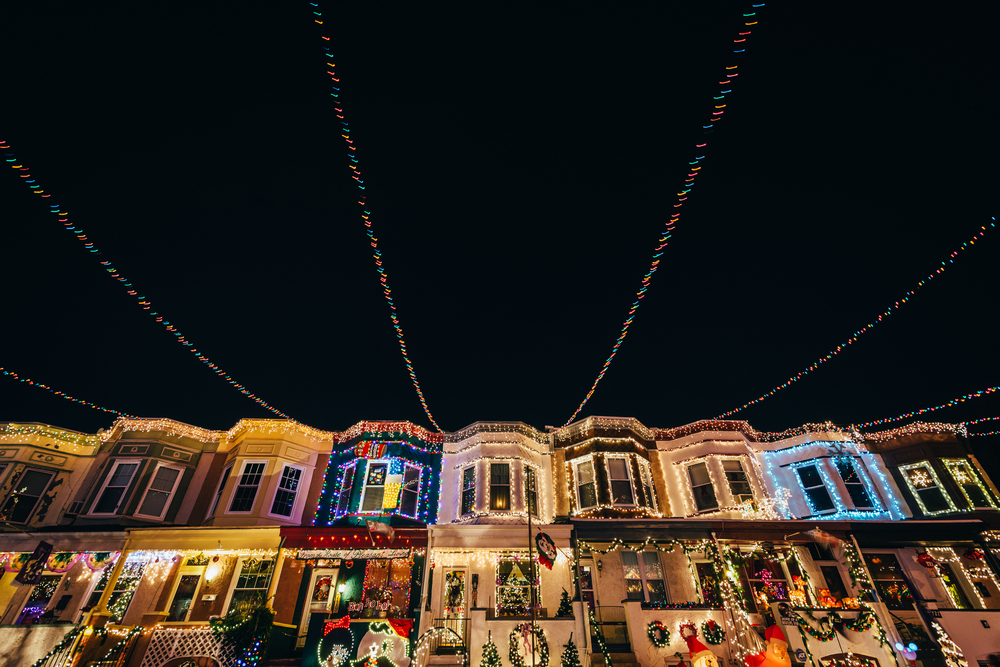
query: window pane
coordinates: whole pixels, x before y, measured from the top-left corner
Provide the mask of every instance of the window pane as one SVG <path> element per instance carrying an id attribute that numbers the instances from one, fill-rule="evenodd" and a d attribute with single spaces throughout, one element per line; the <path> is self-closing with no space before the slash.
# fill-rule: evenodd
<path id="1" fill-rule="evenodd" d="M 365 489 L 364 499 L 361 510 L 364 512 L 376 511 L 382 509 L 384 496 L 384 486 L 370 486 Z"/>
<path id="2" fill-rule="evenodd" d="M 373 463 L 369 465 L 368 474 L 367 485 L 383 485 L 384 483 L 387 469 L 387 465 L 383 463 Z"/>
<path id="3" fill-rule="evenodd" d="M 848 594 L 838 567 L 831 565 L 821 565 L 820 569 L 822 573 L 832 597 L 841 600 L 846 597 L 852 597 Z"/>
<path id="4" fill-rule="evenodd" d="M 356 464 L 352 464 L 345 469 L 339 498 L 337 508 L 337 516 L 342 515 L 347 512 L 353 487 L 353 483 L 356 470 Z"/>
<path id="5" fill-rule="evenodd" d="M 28 520 L 45 488 L 53 475 L 39 471 L 30 470 L 22 474 L 0 513 L 0 519 L 15 523 L 24 523 Z"/>
<path id="6" fill-rule="evenodd" d="M 813 511 L 818 513 L 827 512 L 835 509 L 832 499 L 825 487 L 822 486 L 807 490 L 808 496 L 812 502 Z"/>
<path id="7" fill-rule="evenodd" d="M 172 468 L 160 467 L 157 471 L 142 504 L 137 513 L 141 515 L 158 517 L 162 514 L 180 471 Z"/>
<path id="8" fill-rule="evenodd" d="M 256 486 L 238 486 L 234 493 L 230 509 L 232 511 L 240 512 L 252 510 L 253 505 L 257 489 Z"/>
<path id="9" fill-rule="evenodd" d="M 941 512 L 951 509 L 942 491 L 935 487 L 926 489 L 918 489 L 918 493 L 928 512 Z"/>
<path id="10" fill-rule="evenodd" d="M 611 489 L 614 504 L 634 504 L 634 499 L 630 482 L 626 480 L 624 481 L 611 481 Z"/>
<path id="11" fill-rule="evenodd" d="M 800 467 L 796 471 L 804 487 L 808 489 L 809 488 L 819 486 L 823 486 L 823 482 L 821 477 L 815 466 Z"/>
<path id="12" fill-rule="evenodd" d="M 579 486 L 579 491 L 581 508 L 593 507 L 597 505 L 595 484 L 593 482 Z"/>
<path id="13" fill-rule="evenodd" d="M 149 487 L 159 491 L 171 491 L 175 481 L 181 472 L 176 469 L 165 467 L 160 467 Z"/>
<path id="14" fill-rule="evenodd" d="M 229 465 L 224 469 L 222 477 L 209 514 L 212 515 L 217 508 L 227 482 L 232 470 L 232 465 Z"/>
<path id="15" fill-rule="evenodd" d="M 688 470 L 693 486 L 697 486 L 707 484 L 712 484 L 708 474 L 706 463 L 698 463 L 693 465 L 689 466 Z"/>
<path id="16" fill-rule="evenodd" d="M 587 484 L 594 481 L 594 470 L 592 461 L 588 461 L 578 465 L 576 469 L 577 470 L 578 484 Z"/>
<path id="17" fill-rule="evenodd" d="M 697 511 L 703 511 L 718 508 L 718 504 L 713 487 L 710 483 L 705 485 L 697 486 L 693 490 Z"/>
<path id="18" fill-rule="evenodd" d="M 93 511 L 95 513 L 109 514 L 115 512 L 117 508 L 122 496 L 126 490 L 125 486 L 114 487 L 108 486 L 102 494 L 100 499 L 95 505 Z"/>
<path id="19" fill-rule="evenodd" d="M 196 593 L 200 579 L 200 575 L 195 574 L 193 575 L 182 575 L 169 610 L 169 614 L 165 620 L 169 622 L 182 622 L 187 620 L 187 614 Z"/>
<path id="20" fill-rule="evenodd" d="M 418 496 L 417 492 L 414 490 L 403 490 L 400 505 L 400 513 L 409 516 L 415 516 L 416 512 Z"/>
<path id="21" fill-rule="evenodd" d="M 463 471 L 463 489 L 469 489 L 474 488 L 475 484 L 475 468 L 471 467 L 467 468 Z"/>
<path id="22" fill-rule="evenodd" d="M 987 497 L 980 487 L 974 484 L 965 484 L 963 487 L 971 502 L 972 507 L 977 508 L 983 508 L 992 507 Z"/>
<path id="23" fill-rule="evenodd" d="M 637 555 L 635 552 L 627 551 L 622 551 L 620 552 L 622 560 L 624 576 L 625 579 L 641 579 Z"/>
<path id="24" fill-rule="evenodd" d="M 647 580 L 646 587 L 650 602 L 667 602 L 664 582 L 661 580 Z"/>
<path id="25" fill-rule="evenodd" d="M 500 464 L 492 463 L 490 467 L 491 469 L 491 484 L 509 485 L 509 464 Z"/>
<path id="26" fill-rule="evenodd" d="M 860 484 L 846 484 L 848 492 L 855 507 L 860 508 L 870 508 L 874 506 L 866 490 L 863 485 L 859 483 Z"/>
<path id="27" fill-rule="evenodd" d="M 490 486 L 490 510 L 508 510 L 510 507 L 510 486 Z"/>
<path id="28" fill-rule="evenodd" d="M 609 472 L 612 479 L 628 479 L 627 462 L 625 459 L 615 458 L 611 458 L 607 460 Z"/>
<path id="29" fill-rule="evenodd" d="M 645 573 L 647 579 L 662 579 L 663 577 L 659 562 L 658 554 L 655 552 L 644 551 L 642 554 Z"/>

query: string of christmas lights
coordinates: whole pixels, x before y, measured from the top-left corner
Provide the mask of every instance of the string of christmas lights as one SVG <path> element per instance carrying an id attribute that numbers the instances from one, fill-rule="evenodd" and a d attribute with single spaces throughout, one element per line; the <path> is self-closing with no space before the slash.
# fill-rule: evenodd
<path id="1" fill-rule="evenodd" d="M 15 380 L 38 388 L 70 401 L 108 413 L 117 415 L 123 417 L 135 418 L 133 415 L 114 409 L 101 406 L 86 400 L 69 395 L 61 391 L 57 391 L 53 388 L 45 384 L 27 378 L 23 378 L 16 372 L 0 367 L 2 374 Z"/>
<path id="2" fill-rule="evenodd" d="M 994 386 L 952 399 L 945 403 L 935 406 L 922 408 L 893 417 L 889 417 L 868 422 L 853 424 L 852 427 L 856 429 L 861 429 L 879 425 L 898 421 L 953 406 L 966 401 L 993 393 L 1000 390 L 1000 386 Z"/>
<path id="3" fill-rule="evenodd" d="M 659 267 L 658 266 L 680 219 L 680 211 L 674 211 L 665 223 L 665 228 L 654 249 L 649 269 L 642 279 L 639 291 L 635 294 L 636 300 L 632 303 L 610 355 L 605 361 L 586 396 L 563 426 L 569 425 L 577 416 L 596 391 L 597 386 L 605 374 L 627 335 L 636 313 L 651 283 L 652 277 Z M 725 74 L 722 80 L 718 82 L 723 89 L 713 99 L 714 110 L 710 114 L 707 125 L 701 126 L 705 134 L 710 134 L 724 115 L 726 105 L 723 101 L 732 91 L 732 87 L 739 74 L 736 70 L 739 65 L 725 66 Z M 676 195 L 676 201 L 673 205 L 674 210 L 681 208 L 689 197 L 702 166 L 700 162 L 706 158 L 708 141 L 704 138 L 703 142 L 695 145 L 695 152 L 701 154 L 688 162 L 688 168 L 684 183 Z M 745 31 L 739 32 L 738 38 L 733 40 L 738 48 L 733 50 L 733 55 L 745 52 L 747 39 L 751 32 L 749 26 L 759 23 L 753 19 L 757 12 L 743 13 Z M 751 5 L 754 8 L 764 7 L 764 3 Z"/>
<path id="4" fill-rule="evenodd" d="M 215 374 L 221 377 L 239 391 L 269 411 L 287 419 L 291 419 L 288 415 L 278 410 L 234 380 L 228 373 L 220 368 L 206 356 L 194 348 L 191 342 L 157 311 L 152 310 L 152 304 L 145 295 L 141 295 L 130 280 L 123 276 L 110 262 L 97 258 L 101 265 L 112 278 L 121 283 L 129 295 L 136 298 L 136 304 L 145 311 L 174 336 L 178 343 L 190 349 L 202 363 L 206 364 Z M 87 252 L 102 255 L 100 251 L 82 229 L 75 227 L 69 218 L 69 213 L 58 204 L 50 206 L 50 213 L 57 215 L 60 223 L 80 241 Z M 5 160 L 12 168 L 21 172 L 20 176 L 31 191 L 44 198 L 51 197 L 37 183 L 37 179 L 32 179 L 28 167 L 18 160 L 13 152 L 5 152 Z M 7 141 L 0 140 L 0 149 L 8 150 L 12 148 Z M 124 415 L 122 412 L 97 407 L 107 412 Z M 98 406 L 77 400 L 93 407 Z"/>
<path id="5" fill-rule="evenodd" d="M 336 64 L 331 62 L 334 57 L 329 46 L 323 46 L 323 59 L 325 72 L 333 83 L 331 95 L 335 100 L 335 110 L 341 123 L 340 131 L 348 150 L 349 168 L 360 192 L 357 199 L 366 231 L 372 250 L 384 297 L 390 309 L 390 316 L 404 362 L 421 405 L 430 422 L 439 432 L 443 432 L 430 411 L 409 355 L 399 317 L 389 284 L 382 253 L 378 246 L 378 240 L 372 227 L 372 215 L 366 202 L 365 187 L 358 157 L 358 148 L 350 133 L 349 123 L 345 120 L 340 81 L 335 71 Z M 312 16 L 323 16 L 321 12 L 311 10 L 310 20 L 322 26 L 322 21 Z M 310 3 L 311 7 L 319 8 L 317 3 Z M 329 37 L 320 35 L 323 40 L 329 41 Z"/>
<path id="6" fill-rule="evenodd" d="M 988 418 L 983 418 L 962 423 L 966 427 L 986 422 L 1000 420 L 1000 417 L 986 417 Z M 992 430 L 994 431 L 980 432 L 970 432 L 966 434 L 969 436 L 989 436 L 999 434 L 1000 430 Z"/>
<path id="7" fill-rule="evenodd" d="M 889 306 L 871 322 L 858 330 L 842 343 L 838 345 L 827 354 L 822 356 L 798 373 L 759 397 L 746 403 L 741 406 L 718 415 L 715 419 L 719 420 L 728 417 L 765 400 L 802 379 L 858 341 L 859 337 L 871 330 L 911 300 L 918 290 L 930 282 L 938 275 L 943 274 L 947 265 L 952 264 L 959 253 L 975 245 L 977 238 L 983 238 L 988 230 L 986 226 L 981 226 L 981 230 L 967 242 L 962 243 L 961 247 L 950 253 L 946 261 L 942 261 L 940 266 L 923 279 L 911 290 L 906 292 L 902 298 Z M 995 218 L 991 219 L 990 228 L 995 227 Z"/>

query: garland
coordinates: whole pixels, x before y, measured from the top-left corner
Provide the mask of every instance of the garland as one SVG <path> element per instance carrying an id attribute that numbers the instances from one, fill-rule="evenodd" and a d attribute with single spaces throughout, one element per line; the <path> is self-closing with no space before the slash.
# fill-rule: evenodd
<path id="1" fill-rule="evenodd" d="M 647 624 L 647 635 L 654 646 L 658 648 L 664 648 L 670 644 L 670 635 L 669 630 L 665 627 L 661 621 L 655 620 Z"/>
<path id="2" fill-rule="evenodd" d="M 526 623 L 522 623 L 514 626 L 509 636 L 509 657 L 510 661 L 514 667 L 526 667 L 519 650 L 521 639 L 526 631 L 525 628 L 531 628 L 527 631 L 534 635 L 536 642 L 536 647 L 539 651 L 540 656 L 540 660 L 535 663 L 535 667 L 548 667 L 549 661 L 549 650 L 543 629 L 537 625 Z"/>
<path id="3" fill-rule="evenodd" d="M 711 645 L 721 645 L 725 639 L 726 633 L 722 626 L 712 619 L 708 619 L 701 624 L 701 633 L 706 642 Z"/>
<path id="4" fill-rule="evenodd" d="M 80 626 L 66 634 L 61 641 L 60 641 L 44 656 L 33 663 L 31 667 L 39 667 L 46 662 L 49 658 L 65 649 L 85 628 L 84 626 Z M 89 628 L 92 626 L 87 626 L 85 627 Z"/>
<path id="5" fill-rule="evenodd" d="M 828 642 L 833 640 L 836 635 L 836 631 L 832 628 L 826 632 L 814 628 L 800 615 L 796 612 L 798 626 L 812 637 L 822 642 Z M 822 627 L 823 621 L 830 622 L 830 616 L 819 621 Z M 809 614 L 812 619 L 817 620 L 812 614 Z"/>
<path id="6" fill-rule="evenodd" d="M 613 667 L 611 656 L 599 625 L 596 620 L 593 609 L 589 609 L 589 613 L 590 625 L 597 640 L 605 661 L 605 665 L 608 667 Z"/>

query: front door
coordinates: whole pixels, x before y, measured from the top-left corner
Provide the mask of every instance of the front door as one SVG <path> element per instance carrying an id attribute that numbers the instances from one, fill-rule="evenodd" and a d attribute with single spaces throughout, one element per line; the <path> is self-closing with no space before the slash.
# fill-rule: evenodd
<path id="1" fill-rule="evenodd" d="M 306 599 L 296 643 L 297 647 L 303 647 L 305 643 L 310 620 L 315 612 L 322 612 L 331 610 L 336 597 L 336 591 L 339 569 L 318 568 L 313 570 L 310 582 L 309 592 Z M 342 606 L 346 614 L 346 608 Z"/>

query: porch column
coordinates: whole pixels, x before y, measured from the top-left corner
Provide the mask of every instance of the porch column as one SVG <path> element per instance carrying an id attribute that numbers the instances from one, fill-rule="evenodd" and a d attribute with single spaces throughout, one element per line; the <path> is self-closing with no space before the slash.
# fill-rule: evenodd
<path id="1" fill-rule="evenodd" d="M 626 623 L 627 632 L 633 652 L 638 657 L 641 652 L 637 652 L 636 649 L 643 646 L 647 643 L 646 632 L 643 621 L 642 606 L 642 601 L 626 599 L 622 601 Z"/>
<path id="2" fill-rule="evenodd" d="M 111 573 L 104 589 L 98 602 L 85 618 L 85 624 L 103 626 L 110 620 L 111 614 L 107 608 L 107 604 L 115 588 L 126 561 L 130 552 L 128 548 L 128 539 L 120 555 L 114 565 Z"/>

